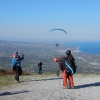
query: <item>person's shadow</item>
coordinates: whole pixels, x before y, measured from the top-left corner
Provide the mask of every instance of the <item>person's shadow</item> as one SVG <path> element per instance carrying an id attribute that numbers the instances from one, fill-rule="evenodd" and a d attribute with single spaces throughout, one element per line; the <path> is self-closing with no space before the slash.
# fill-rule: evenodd
<path id="1" fill-rule="evenodd" d="M 42 79 L 37 79 L 33 80 L 35 79 L 31 80 L 22 81 L 20 82 L 24 82 L 37 81 L 43 81 L 54 80 L 58 80 L 63 79 L 59 77 L 57 78 L 50 78 L 44 79 L 46 78 Z"/>
<path id="2" fill-rule="evenodd" d="M 18 91 L 8 92 L 4 92 L 0 94 L 0 96 L 11 95 L 22 93 L 28 92 L 30 91 L 24 90 L 22 91 Z"/>
<path id="3" fill-rule="evenodd" d="M 100 82 L 96 82 L 94 83 L 86 84 L 75 86 L 75 89 L 86 88 L 87 87 L 91 87 L 96 86 L 94 87 L 100 86 Z"/>

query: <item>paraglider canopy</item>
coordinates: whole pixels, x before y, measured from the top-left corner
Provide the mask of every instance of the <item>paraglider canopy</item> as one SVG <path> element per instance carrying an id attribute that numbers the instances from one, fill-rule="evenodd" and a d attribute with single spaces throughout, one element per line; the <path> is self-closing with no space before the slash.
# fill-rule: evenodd
<path id="1" fill-rule="evenodd" d="M 51 29 L 48 33 L 52 31 L 56 31 L 57 30 L 62 31 L 67 34 L 67 33 L 64 29 L 58 28 L 54 28 L 56 29 Z"/>

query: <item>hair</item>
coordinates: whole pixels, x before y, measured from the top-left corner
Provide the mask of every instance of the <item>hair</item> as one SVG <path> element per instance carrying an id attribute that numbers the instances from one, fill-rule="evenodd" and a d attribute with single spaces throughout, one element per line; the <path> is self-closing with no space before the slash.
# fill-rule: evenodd
<path id="1" fill-rule="evenodd" d="M 18 54 L 18 51 L 16 51 L 16 54 Z"/>
<path id="2" fill-rule="evenodd" d="M 66 53 L 67 54 L 71 54 L 71 50 L 67 50 Z"/>

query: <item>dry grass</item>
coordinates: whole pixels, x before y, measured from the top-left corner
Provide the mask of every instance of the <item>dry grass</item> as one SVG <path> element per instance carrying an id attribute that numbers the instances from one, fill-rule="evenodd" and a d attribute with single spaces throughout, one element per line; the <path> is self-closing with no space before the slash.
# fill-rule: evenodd
<path id="1" fill-rule="evenodd" d="M 0 75 L 0 88 L 4 87 L 15 84 L 17 83 L 14 78 L 16 76 L 14 75 L 9 75 L 3 74 L 5 75 Z M 45 77 L 54 76 L 54 74 L 50 73 L 43 73 L 42 75 L 36 74 L 26 75 L 22 75 L 20 76 L 20 80 L 29 80 L 34 77 Z"/>
<path id="2" fill-rule="evenodd" d="M 8 86 L 12 84 L 15 84 L 14 77 L 14 75 L 0 75 L 0 88 L 3 87 Z"/>

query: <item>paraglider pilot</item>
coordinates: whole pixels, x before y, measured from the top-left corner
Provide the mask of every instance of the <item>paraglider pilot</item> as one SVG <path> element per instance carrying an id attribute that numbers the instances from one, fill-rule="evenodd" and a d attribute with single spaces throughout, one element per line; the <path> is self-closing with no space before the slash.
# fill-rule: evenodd
<path id="1" fill-rule="evenodd" d="M 19 83 L 20 82 L 19 79 L 19 77 L 22 73 L 21 62 L 24 58 L 24 54 L 23 53 L 21 58 L 18 54 L 18 51 L 16 51 L 12 56 L 11 58 L 13 69 L 16 73 L 15 77 L 15 81 L 16 79 Z"/>
<path id="2" fill-rule="evenodd" d="M 58 44 L 56 44 L 56 47 L 58 47 Z"/>
<path id="3" fill-rule="evenodd" d="M 69 61 L 68 62 L 71 66 L 75 66 L 75 60 L 72 55 L 70 50 L 67 50 L 66 53 L 66 57 L 57 58 L 59 57 L 54 57 L 54 62 L 58 62 L 61 72 L 62 70 L 62 75 L 64 88 L 69 89 L 69 88 L 72 89 L 74 88 L 74 83 L 73 76 L 68 68 L 65 63 L 65 61 Z M 70 86 L 68 86 L 68 82 L 67 82 L 69 79 Z"/>

